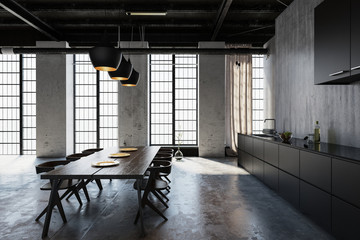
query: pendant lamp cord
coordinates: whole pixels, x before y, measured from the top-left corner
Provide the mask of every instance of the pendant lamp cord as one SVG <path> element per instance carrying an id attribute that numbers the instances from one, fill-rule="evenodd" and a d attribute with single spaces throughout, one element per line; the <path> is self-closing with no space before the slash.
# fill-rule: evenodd
<path id="1" fill-rule="evenodd" d="M 118 47 L 120 50 L 120 25 L 118 25 Z"/>

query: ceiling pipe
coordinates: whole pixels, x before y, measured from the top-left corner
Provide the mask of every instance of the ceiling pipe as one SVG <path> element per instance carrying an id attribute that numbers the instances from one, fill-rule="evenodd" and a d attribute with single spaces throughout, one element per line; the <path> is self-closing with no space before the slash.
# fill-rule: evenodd
<path id="1" fill-rule="evenodd" d="M 210 48 L 208 49 L 204 48 L 198 49 L 200 48 L 122 48 L 121 51 L 124 54 L 138 55 L 155 54 L 189 54 L 212 55 L 225 55 L 248 54 L 267 54 L 269 50 L 262 48 Z M 7 54 L 11 53 L 18 54 L 88 54 L 90 49 L 91 48 L 15 48 L 3 47 L 5 48 L 0 48 L 1 54 Z"/>

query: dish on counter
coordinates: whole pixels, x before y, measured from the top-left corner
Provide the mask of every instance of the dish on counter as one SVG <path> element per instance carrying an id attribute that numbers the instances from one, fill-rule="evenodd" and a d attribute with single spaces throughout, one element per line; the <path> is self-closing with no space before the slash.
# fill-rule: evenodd
<path id="1" fill-rule="evenodd" d="M 125 152 L 129 152 L 136 151 L 139 149 L 135 148 L 120 148 L 120 151 Z"/>
<path id="2" fill-rule="evenodd" d="M 94 162 L 93 161 L 92 166 L 97 167 L 107 167 L 119 165 L 119 161 L 115 160 L 107 160 L 109 161 L 104 161 Z"/>
<path id="3" fill-rule="evenodd" d="M 131 156 L 130 155 L 129 153 L 113 153 L 115 154 L 110 154 L 109 157 L 114 158 L 119 158 Z"/>

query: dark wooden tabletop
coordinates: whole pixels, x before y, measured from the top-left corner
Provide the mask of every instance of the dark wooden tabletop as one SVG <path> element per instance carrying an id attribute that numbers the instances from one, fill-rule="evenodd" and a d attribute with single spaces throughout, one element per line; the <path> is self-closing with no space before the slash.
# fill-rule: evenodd
<path id="1" fill-rule="evenodd" d="M 118 147 L 107 148 L 101 151 L 82 158 L 78 160 L 41 175 L 41 179 L 131 179 L 142 178 L 146 170 L 149 166 L 158 151 L 161 147 L 153 146 L 149 146 L 145 147 L 137 147 L 138 151 L 130 152 L 130 157 L 120 158 L 110 158 L 109 155 L 120 151 Z M 117 160 L 121 163 L 117 166 L 105 167 L 94 167 L 90 165 L 94 162 L 110 160 Z"/>

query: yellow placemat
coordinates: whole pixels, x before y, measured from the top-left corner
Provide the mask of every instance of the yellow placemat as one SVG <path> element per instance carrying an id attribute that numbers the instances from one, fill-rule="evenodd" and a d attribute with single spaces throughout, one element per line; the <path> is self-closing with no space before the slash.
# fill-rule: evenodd
<path id="1" fill-rule="evenodd" d="M 131 156 L 130 155 L 129 153 L 113 153 L 115 154 L 110 154 L 109 157 L 115 158 L 119 158 Z"/>
<path id="2" fill-rule="evenodd" d="M 120 151 L 125 152 L 129 152 L 136 151 L 139 149 L 135 148 L 120 148 Z"/>
<path id="3" fill-rule="evenodd" d="M 119 162 L 115 160 L 116 161 L 112 160 L 108 160 L 110 161 L 101 161 L 92 163 L 92 166 L 99 167 L 103 167 L 114 166 L 119 165 Z"/>

